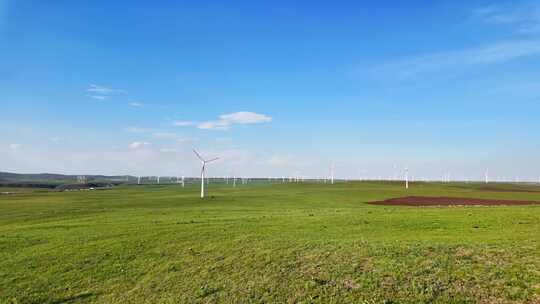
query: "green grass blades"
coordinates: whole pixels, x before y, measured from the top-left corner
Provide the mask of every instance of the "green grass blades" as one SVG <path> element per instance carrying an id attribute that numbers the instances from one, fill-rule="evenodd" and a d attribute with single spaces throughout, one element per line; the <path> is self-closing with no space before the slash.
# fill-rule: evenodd
<path id="1" fill-rule="evenodd" d="M 445 184 L 413 183 L 407 192 L 400 183 L 349 182 L 332 185 L 311 183 L 230 185 L 210 183 L 208 199 L 200 200 L 198 186 L 160 185 L 127 186 L 104 190 L 71 192 L 26 191 L 0 196 L 0 303 L 540 303 L 540 206 L 444 207 L 399 207 L 370 205 L 365 202 L 409 195 L 540 200 L 540 188 L 535 186 L 492 185 L 487 189 L 479 184 Z"/>

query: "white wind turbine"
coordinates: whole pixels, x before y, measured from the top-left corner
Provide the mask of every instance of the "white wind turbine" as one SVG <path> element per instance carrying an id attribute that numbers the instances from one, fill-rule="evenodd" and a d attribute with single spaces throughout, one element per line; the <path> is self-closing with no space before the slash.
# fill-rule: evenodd
<path id="1" fill-rule="evenodd" d="M 200 159 L 201 163 L 201 198 L 204 198 L 204 193 L 205 195 L 204 188 L 204 179 L 206 175 L 206 164 L 216 160 L 220 158 L 216 158 L 218 157 L 211 159 L 207 160 L 203 159 L 201 155 L 194 149 L 193 150 L 193 151 L 198 158 Z"/>
<path id="2" fill-rule="evenodd" d="M 409 175 L 409 170 L 407 166 L 405 169 L 405 185 L 407 190 L 409 187 L 409 178 L 408 173 Z"/>
<path id="3" fill-rule="evenodd" d="M 335 166 L 333 162 L 332 163 L 330 169 L 330 174 L 331 184 L 334 184 L 334 178 Z"/>

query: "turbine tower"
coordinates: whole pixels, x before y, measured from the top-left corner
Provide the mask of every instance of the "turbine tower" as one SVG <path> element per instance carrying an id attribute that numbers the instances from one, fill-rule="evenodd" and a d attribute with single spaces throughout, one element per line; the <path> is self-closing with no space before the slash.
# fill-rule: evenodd
<path id="1" fill-rule="evenodd" d="M 409 170 L 406 166 L 405 171 L 405 184 L 407 190 L 409 187 L 409 183 L 408 176 Z"/>
<path id="2" fill-rule="evenodd" d="M 207 164 L 220 158 L 215 158 L 207 160 L 203 159 L 201 155 L 194 149 L 193 150 L 193 151 L 197 157 L 198 157 L 201 162 L 201 198 L 204 198 L 205 193 L 204 188 L 204 179 L 206 175 L 206 164 Z"/>
<path id="3" fill-rule="evenodd" d="M 331 184 L 334 184 L 334 175 L 335 167 L 333 161 L 330 168 L 330 172 Z"/>
<path id="4" fill-rule="evenodd" d="M 488 171 L 489 173 L 488 169 L 486 169 L 485 174 L 485 182 L 487 185 L 489 181 L 488 178 Z"/>

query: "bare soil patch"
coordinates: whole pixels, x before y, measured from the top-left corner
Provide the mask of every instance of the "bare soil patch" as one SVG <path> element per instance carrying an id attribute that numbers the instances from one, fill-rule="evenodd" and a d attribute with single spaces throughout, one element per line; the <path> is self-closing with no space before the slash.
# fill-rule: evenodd
<path id="1" fill-rule="evenodd" d="M 533 201 L 490 199 L 467 198 L 445 197 L 433 197 L 411 196 L 403 197 L 388 199 L 383 201 L 369 202 L 369 204 L 379 205 L 414 206 L 457 206 L 480 205 L 488 206 L 499 205 L 529 205 L 540 204 L 540 201 Z"/>

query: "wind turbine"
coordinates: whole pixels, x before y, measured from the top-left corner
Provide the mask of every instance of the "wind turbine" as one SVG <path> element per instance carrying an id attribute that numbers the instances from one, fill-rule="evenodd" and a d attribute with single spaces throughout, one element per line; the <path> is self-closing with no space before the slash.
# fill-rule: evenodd
<path id="1" fill-rule="evenodd" d="M 201 198 L 204 198 L 204 193 L 205 195 L 204 188 L 204 180 L 206 173 L 206 164 L 207 164 L 220 158 L 215 158 L 206 160 L 202 158 L 202 157 L 194 148 L 193 151 L 197 157 L 198 157 L 201 162 Z"/>
<path id="2" fill-rule="evenodd" d="M 330 172 L 331 184 L 334 184 L 334 173 L 335 167 L 333 161 L 330 168 Z"/>
<path id="3" fill-rule="evenodd" d="M 409 170 L 406 166 L 405 171 L 405 184 L 407 190 L 409 187 L 409 183 L 408 176 Z"/>
<path id="4" fill-rule="evenodd" d="M 487 185 L 489 181 L 488 177 L 488 173 L 489 171 L 488 170 L 490 169 L 486 169 L 485 174 L 485 182 Z"/>

